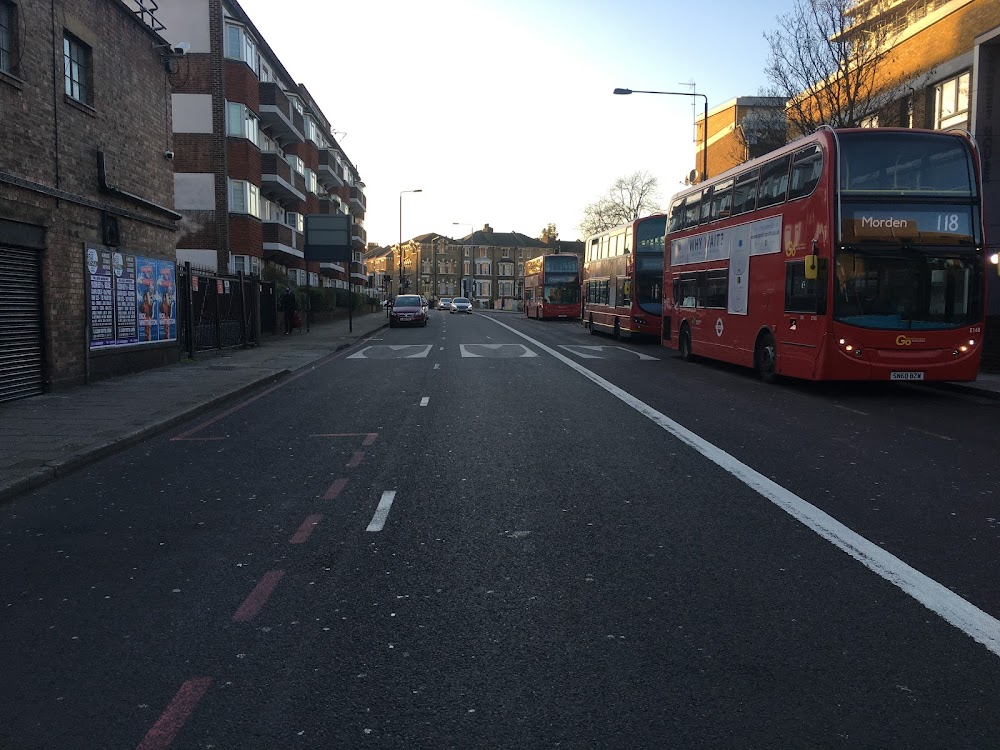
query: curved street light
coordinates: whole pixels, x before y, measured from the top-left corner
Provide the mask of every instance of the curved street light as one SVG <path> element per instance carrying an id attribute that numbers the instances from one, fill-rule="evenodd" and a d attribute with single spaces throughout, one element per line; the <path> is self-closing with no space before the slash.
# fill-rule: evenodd
<path id="1" fill-rule="evenodd" d="M 399 264 L 399 282 L 398 293 L 402 293 L 403 279 L 403 271 L 402 256 L 403 252 L 402 247 L 402 196 L 406 193 L 418 193 L 422 192 L 422 189 L 413 189 L 400 191 L 399 198 L 399 242 L 398 246 Z"/>
<path id="2" fill-rule="evenodd" d="M 647 91 L 649 90 L 634 90 L 626 88 L 615 88 L 612 94 L 619 95 L 630 95 L 634 93 L 687 96 L 692 97 L 701 96 L 704 100 L 703 143 L 703 169 L 701 182 L 708 178 L 707 161 L 708 133 L 708 102 L 707 95 L 695 92 Z"/>

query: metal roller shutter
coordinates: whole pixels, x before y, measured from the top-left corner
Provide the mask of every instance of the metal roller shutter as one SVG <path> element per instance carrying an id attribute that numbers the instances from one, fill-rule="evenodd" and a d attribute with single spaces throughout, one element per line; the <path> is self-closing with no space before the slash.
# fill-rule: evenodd
<path id="1" fill-rule="evenodd" d="M 41 394 L 43 390 L 42 379 L 43 351 L 41 308 L 40 257 L 36 251 L 0 247 L 0 402 Z"/>

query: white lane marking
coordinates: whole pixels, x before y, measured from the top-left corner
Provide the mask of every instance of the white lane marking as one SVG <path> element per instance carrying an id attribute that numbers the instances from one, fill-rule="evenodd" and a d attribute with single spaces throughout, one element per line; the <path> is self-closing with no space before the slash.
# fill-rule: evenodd
<path id="1" fill-rule="evenodd" d="M 918 428 L 908 426 L 906 429 L 923 434 L 937 438 L 947 441 L 954 441 L 954 439 L 950 437 L 925 430 Z"/>
<path id="2" fill-rule="evenodd" d="M 419 405 L 422 407 L 426 407 L 428 405 L 429 401 L 429 397 L 422 397 Z"/>
<path id="3" fill-rule="evenodd" d="M 485 355 L 474 353 L 469 347 L 481 347 L 493 351 L 498 351 L 505 347 L 517 347 L 521 349 L 522 353 L 516 356 L 519 358 L 526 358 L 537 357 L 538 355 L 527 347 L 521 344 L 460 344 L 460 350 L 462 358 L 481 358 Z"/>
<path id="4" fill-rule="evenodd" d="M 857 414 L 865 416 L 869 416 L 869 414 L 865 412 L 844 406 L 836 404 L 834 404 L 834 407 L 843 410 Z"/>
<path id="5" fill-rule="evenodd" d="M 397 491 L 384 491 L 373 517 L 366 529 L 367 532 L 377 532 L 382 530 Z"/>
<path id="6" fill-rule="evenodd" d="M 600 359 L 604 358 L 595 354 L 589 354 L 584 351 L 577 350 L 588 350 L 594 352 L 602 353 L 606 350 L 616 349 L 622 351 L 635 355 L 641 361 L 658 361 L 658 358 L 635 351 L 624 347 L 616 346 L 559 345 L 559 348 L 566 350 L 575 355 L 583 359 Z"/>
<path id="7" fill-rule="evenodd" d="M 408 349 L 422 349 L 417 354 L 407 355 L 403 358 L 426 358 L 432 349 L 432 345 L 376 345 L 369 346 L 345 358 L 348 359 L 369 359 L 365 352 L 374 351 L 380 349 L 388 349 L 393 352 L 399 352 Z"/>
<path id="8" fill-rule="evenodd" d="M 440 369 L 440 364 L 435 364 L 433 368 L 435 370 Z"/>
<path id="9" fill-rule="evenodd" d="M 981 644 L 1000 657 L 1000 621 L 854 531 L 828 514 L 744 464 L 734 457 L 573 360 L 527 335 L 495 319 L 483 316 L 533 344 L 581 374 L 735 477 L 835 546 Z"/>

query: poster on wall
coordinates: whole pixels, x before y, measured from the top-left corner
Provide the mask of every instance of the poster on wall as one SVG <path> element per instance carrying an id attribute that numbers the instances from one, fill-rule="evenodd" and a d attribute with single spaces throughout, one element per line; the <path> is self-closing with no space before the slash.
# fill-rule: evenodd
<path id="1" fill-rule="evenodd" d="M 175 264 L 171 261 L 136 256 L 101 248 L 87 247 L 85 251 L 90 319 L 90 349 L 99 349 L 148 343 L 176 341 L 176 291 Z"/>

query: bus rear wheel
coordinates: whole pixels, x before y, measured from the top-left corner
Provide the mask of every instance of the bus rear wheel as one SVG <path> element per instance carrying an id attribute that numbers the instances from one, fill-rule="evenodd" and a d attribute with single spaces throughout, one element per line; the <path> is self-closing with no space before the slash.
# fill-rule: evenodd
<path id="1" fill-rule="evenodd" d="M 691 343 L 691 336 L 689 327 L 685 324 L 681 329 L 679 337 L 679 344 L 678 349 L 682 360 L 689 362 L 693 360 L 693 355 Z"/>
<path id="2" fill-rule="evenodd" d="M 755 369 L 762 381 L 766 383 L 774 383 L 776 380 L 776 350 L 774 337 L 770 332 L 766 332 L 759 337 L 755 349 L 754 361 L 755 365 Z"/>

